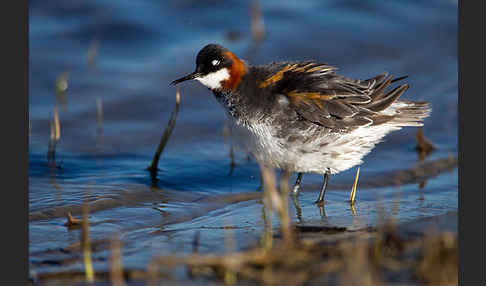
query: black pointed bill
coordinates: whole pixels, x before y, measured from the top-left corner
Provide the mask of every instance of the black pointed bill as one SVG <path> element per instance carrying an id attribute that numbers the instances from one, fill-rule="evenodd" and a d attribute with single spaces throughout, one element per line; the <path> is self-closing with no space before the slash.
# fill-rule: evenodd
<path id="1" fill-rule="evenodd" d="M 194 79 L 201 76 L 201 74 L 197 72 L 194 72 L 190 74 L 181 78 L 175 80 L 171 82 L 171 85 L 175 85 L 181 82 Z"/>

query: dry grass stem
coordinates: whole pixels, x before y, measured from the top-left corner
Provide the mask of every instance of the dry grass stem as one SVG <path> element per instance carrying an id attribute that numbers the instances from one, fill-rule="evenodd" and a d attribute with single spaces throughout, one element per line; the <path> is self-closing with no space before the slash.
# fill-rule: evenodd
<path id="1" fill-rule="evenodd" d="M 456 235 L 447 232 L 436 236 L 430 236 L 425 238 L 424 245 L 425 250 L 418 264 L 417 277 L 430 285 L 458 285 L 458 273 L 457 269 L 458 253 L 458 239 Z"/>
<path id="2" fill-rule="evenodd" d="M 55 87 L 56 94 L 56 98 L 58 102 L 65 111 L 66 109 L 67 100 L 66 93 L 68 88 L 69 72 L 70 74 L 69 67 L 65 72 L 62 73 L 56 78 Z"/>
<path id="3" fill-rule="evenodd" d="M 89 212 L 89 207 L 86 201 L 83 204 L 83 209 L 82 232 L 82 236 L 81 240 L 83 255 L 84 266 L 85 268 L 86 281 L 90 283 L 94 281 L 94 272 L 92 264 L 91 255 L 91 250 L 89 234 L 89 220 L 88 216 Z"/>
<path id="4" fill-rule="evenodd" d="M 54 118 L 55 134 L 55 139 L 57 142 L 60 138 L 60 122 L 57 108 L 55 105 L 53 110 L 54 114 Z"/>
<path id="5" fill-rule="evenodd" d="M 414 285 L 422 283 L 429 285 L 457 285 L 457 259 L 458 255 L 457 234 L 427 232 L 419 236 L 404 236 L 397 231 L 397 226 L 388 219 L 383 226 L 357 231 L 344 230 L 325 234 L 318 227 L 309 234 L 309 230 L 299 232 L 299 238 L 293 244 L 277 243 L 273 248 L 265 250 L 258 246 L 237 252 L 227 252 L 223 254 L 201 254 L 193 253 L 183 257 L 176 255 L 159 256 L 150 261 L 146 271 L 124 270 L 124 276 L 128 279 L 144 279 L 147 285 L 160 285 L 164 283 L 174 284 L 186 282 L 197 282 L 199 278 L 218 279 L 228 284 L 237 283 L 252 284 L 290 285 L 383 285 L 400 281 L 400 285 Z M 58 277 L 72 279 L 73 275 L 80 277 L 83 273 L 58 272 L 38 276 L 40 283 Z M 178 272 L 180 266 L 185 267 L 192 275 L 179 282 L 172 280 L 177 278 L 167 273 Z M 111 278 L 106 272 L 100 271 L 96 276 L 105 279 Z"/>
<path id="6" fill-rule="evenodd" d="M 103 115 L 102 100 L 99 96 L 96 100 L 97 108 L 97 123 L 99 128 L 101 128 L 103 120 Z"/>
<path id="7" fill-rule="evenodd" d="M 59 75 L 56 80 L 56 89 L 58 93 L 65 93 L 68 88 L 69 70 L 67 70 Z"/>
<path id="8" fill-rule="evenodd" d="M 235 241 L 234 231 L 232 228 L 228 228 L 225 232 L 225 237 L 224 237 L 226 252 L 229 257 L 233 252 L 234 254 L 235 246 L 236 248 Z M 237 278 L 234 269 L 237 265 L 236 263 L 232 263 L 232 261 L 229 261 L 228 267 L 225 268 L 224 277 L 224 283 L 227 285 L 235 285 L 237 281 Z M 227 222 L 226 225 L 231 225 L 231 222 Z"/>
<path id="9" fill-rule="evenodd" d="M 284 239 L 284 243 L 288 244 L 292 242 L 292 233 L 288 205 L 289 188 L 288 181 L 290 173 L 286 171 L 282 176 L 281 181 L 280 194 L 277 189 L 274 169 L 270 169 L 259 162 L 264 188 L 264 203 L 266 207 L 265 213 L 275 211 L 279 217 L 282 235 Z"/>
<path id="10" fill-rule="evenodd" d="M 264 187 L 264 199 L 267 199 L 270 211 L 274 210 L 278 212 L 283 206 L 282 198 L 280 196 L 277 190 L 275 173 L 273 169 L 270 169 L 262 164 L 260 164 L 261 172 L 262 179 Z"/>
<path id="11" fill-rule="evenodd" d="M 261 184 L 264 188 L 263 201 L 264 205 L 262 209 L 263 218 L 265 226 L 265 230 L 264 234 L 263 239 L 264 250 L 270 250 L 273 246 L 273 242 L 272 219 L 272 209 L 273 209 L 272 205 L 270 192 L 266 190 L 268 189 L 272 190 L 276 188 L 275 177 L 274 173 L 272 173 L 259 162 L 261 173 Z"/>
<path id="12" fill-rule="evenodd" d="M 53 142 L 55 141 L 56 136 L 55 129 L 55 125 L 53 121 L 50 121 L 50 141 Z"/>
<path id="13" fill-rule="evenodd" d="M 72 212 L 68 212 L 67 215 L 67 221 L 64 225 L 68 227 L 76 226 L 81 225 L 82 225 L 83 220 L 81 219 L 74 218 L 71 213 Z"/>
<path id="14" fill-rule="evenodd" d="M 123 275 L 122 254 L 121 247 L 121 243 L 119 235 L 117 235 L 111 240 L 110 247 L 111 252 L 110 261 L 110 267 L 111 265 L 110 274 L 110 279 L 113 286 L 126 286 Z"/>
<path id="15" fill-rule="evenodd" d="M 89 66 L 94 67 L 96 63 L 96 59 L 98 54 L 98 42 L 97 40 L 93 40 L 90 45 L 87 52 L 87 62 Z"/>
<path id="16" fill-rule="evenodd" d="M 179 88 L 177 88 L 176 95 L 176 104 L 169 121 L 167 126 L 161 138 L 161 140 L 155 153 L 151 164 L 147 169 L 151 172 L 152 177 L 155 178 L 156 173 L 158 168 L 158 163 L 160 159 L 160 157 L 168 141 L 175 126 L 179 110 L 180 100 L 180 93 Z"/>
<path id="17" fill-rule="evenodd" d="M 272 218 L 271 211 L 267 209 L 267 207 L 265 204 L 265 199 L 264 201 L 264 205 L 262 208 L 262 214 L 264 225 L 264 231 L 262 237 L 262 243 L 263 251 L 267 251 L 271 249 L 273 246 L 273 241 L 272 222 Z"/>
<path id="18" fill-rule="evenodd" d="M 60 137 L 60 122 L 57 108 L 58 107 L 54 106 L 53 111 L 53 119 L 50 123 L 50 139 L 48 145 L 47 159 L 50 166 L 55 166 L 55 158 L 57 142 L 59 141 Z"/>
<path id="19" fill-rule="evenodd" d="M 265 30 L 263 18 L 260 2 L 257 0 L 253 0 L 250 4 L 250 30 L 251 28 L 252 39 L 257 42 L 261 41 L 264 37 L 265 33 Z"/>
<path id="20" fill-rule="evenodd" d="M 289 188 L 289 182 L 290 172 L 286 171 L 285 170 L 281 178 L 280 184 L 281 202 L 282 200 L 281 208 L 278 210 L 281 223 L 282 235 L 283 235 L 284 243 L 289 244 L 287 243 L 292 243 L 292 232 L 288 206 Z"/>
<path id="21" fill-rule="evenodd" d="M 428 139 L 425 136 L 423 132 L 423 128 L 419 128 L 416 134 L 416 138 L 417 144 L 416 149 L 418 153 L 420 162 L 421 161 L 423 161 L 430 153 L 436 149 L 435 145 Z"/>

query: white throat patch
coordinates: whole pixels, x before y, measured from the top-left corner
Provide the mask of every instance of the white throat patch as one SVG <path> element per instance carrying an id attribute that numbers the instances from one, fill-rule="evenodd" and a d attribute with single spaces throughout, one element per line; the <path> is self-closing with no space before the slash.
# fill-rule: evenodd
<path id="1" fill-rule="evenodd" d="M 222 69 L 212 73 L 207 74 L 206 76 L 195 78 L 197 80 L 207 87 L 211 89 L 219 89 L 223 86 L 221 86 L 221 82 L 230 78 L 230 76 L 229 72 L 227 68 Z"/>

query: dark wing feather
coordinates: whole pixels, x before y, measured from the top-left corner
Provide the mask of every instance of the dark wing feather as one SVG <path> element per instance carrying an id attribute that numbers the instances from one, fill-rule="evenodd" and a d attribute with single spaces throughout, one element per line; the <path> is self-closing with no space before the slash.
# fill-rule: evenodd
<path id="1" fill-rule="evenodd" d="M 300 116 L 307 120 L 330 128 L 343 129 L 373 123 L 373 118 L 378 112 L 387 108 L 407 89 L 409 85 L 402 85 L 386 93 L 387 88 L 394 80 L 386 72 L 366 80 L 357 80 L 341 76 L 335 73 L 336 68 L 325 64 L 320 64 L 313 62 L 301 62 L 299 63 L 288 63 L 274 64 L 271 72 L 259 84 L 259 88 L 270 88 L 273 93 L 286 95 L 291 105 Z"/>

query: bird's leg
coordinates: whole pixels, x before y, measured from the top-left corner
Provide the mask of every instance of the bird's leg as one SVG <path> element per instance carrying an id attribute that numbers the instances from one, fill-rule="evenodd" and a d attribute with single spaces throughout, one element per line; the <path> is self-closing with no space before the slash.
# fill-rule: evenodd
<path id="1" fill-rule="evenodd" d="M 329 170 L 328 169 L 324 175 L 324 181 L 321 189 L 320 192 L 318 199 L 315 203 L 319 203 L 317 204 L 323 203 L 325 194 L 327 187 L 329 178 L 331 174 Z"/>
<path id="2" fill-rule="evenodd" d="M 303 174 L 300 172 L 299 172 L 293 189 L 292 194 L 294 195 L 298 195 L 299 191 L 302 178 Z"/>

